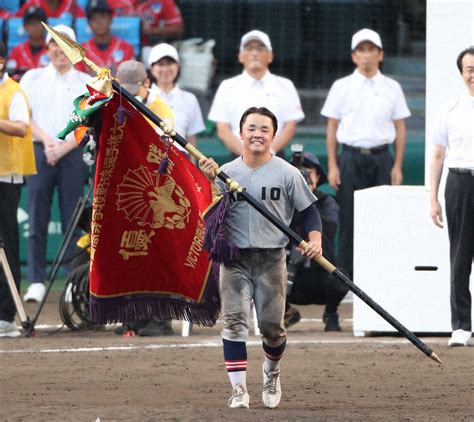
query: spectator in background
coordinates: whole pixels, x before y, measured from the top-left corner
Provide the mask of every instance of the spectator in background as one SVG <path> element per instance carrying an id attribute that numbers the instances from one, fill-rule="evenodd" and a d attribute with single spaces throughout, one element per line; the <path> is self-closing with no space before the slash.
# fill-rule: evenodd
<path id="1" fill-rule="evenodd" d="M 174 0 L 109 0 L 110 5 L 118 15 L 128 16 L 132 15 L 139 16 L 142 20 L 142 41 L 143 45 L 149 45 L 161 41 L 179 38 L 184 33 L 184 26 L 182 17 L 179 9 Z"/>
<path id="2" fill-rule="evenodd" d="M 168 125 L 172 127 L 174 126 L 172 113 L 170 108 L 163 102 L 159 96 L 150 91 L 151 83 L 149 76 L 144 64 L 135 60 L 129 60 L 121 63 L 117 70 L 117 77 L 122 87 L 124 88 L 146 105 L 151 111 L 157 115 Z M 147 119 L 152 126 L 157 130 L 156 125 Z"/>
<path id="3" fill-rule="evenodd" d="M 450 295 L 452 335 L 448 342 L 448 346 L 472 346 L 472 322 L 471 317 L 472 301 L 469 287 L 474 256 L 474 45 L 460 52 L 457 59 L 457 65 L 467 89 L 446 110 L 439 121 L 433 137 L 434 147 L 430 170 L 431 194 L 431 216 L 436 226 L 443 227 L 442 210 L 438 198 L 438 194 L 442 171 L 445 160 L 449 171 L 446 182 L 445 193 L 445 202 L 448 232 L 450 245 Z"/>
<path id="4" fill-rule="evenodd" d="M 39 7 L 32 6 L 26 10 L 23 16 L 23 27 L 28 35 L 28 39 L 25 43 L 20 44 L 13 48 L 9 56 L 7 64 L 7 68 L 14 79 L 19 80 L 26 71 L 32 69 L 46 66 L 49 62 L 49 60 L 45 46 L 46 30 L 41 22 L 47 22 L 47 18 L 45 12 Z"/>
<path id="5" fill-rule="evenodd" d="M 59 205 L 61 216 L 61 224 L 63 232 L 67 229 L 78 200 L 83 194 L 87 169 L 82 157 L 82 151 L 78 148 L 72 132 L 63 142 L 56 139 L 56 135 L 63 127 L 68 118 L 73 100 L 86 91 L 86 82 L 91 76 L 76 70 L 57 44 L 48 33 L 46 40 L 47 51 L 51 62 L 47 67 L 31 70 L 25 73 L 20 84 L 27 96 L 31 107 L 32 128 L 35 154 L 38 171 L 37 175 L 27 177 L 29 225 L 28 252 L 28 279 L 31 284 L 24 297 L 25 301 L 41 302 L 45 294 L 46 264 L 46 252 L 48 232 L 54 189 L 58 190 Z M 53 28 L 76 42 L 75 32 L 69 26 L 58 25 Z M 73 238 L 66 252 L 65 263 L 74 255 L 76 241 L 80 235 L 79 231 Z"/>
<path id="6" fill-rule="evenodd" d="M 321 267 L 316 261 L 305 258 L 298 245 L 291 245 L 289 257 L 287 265 L 289 278 L 292 277 L 293 285 L 289 289 L 285 309 L 285 324 L 287 328 L 298 322 L 302 318 L 298 309 L 290 304 L 306 305 L 313 304 L 326 304 L 323 316 L 323 321 L 325 325 L 325 331 L 340 331 L 338 307 L 348 290 L 348 287 Z M 317 189 L 321 185 L 327 183 L 327 176 L 319 161 L 318 157 L 309 152 L 304 152 L 303 156 L 296 160 L 292 159 L 292 164 L 301 167 L 301 171 L 313 193 L 318 199 L 315 203 L 321 217 L 322 225 L 322 235 L 323 255 L 329 262 L 336 263 L 336 251 L 335 242 L 339 217 L 339 207 L 334 196 Z M 303 235 L 300 213 L 295 213 L 291 226 L 298 234 Z"/>
<path id="7" fill-rule="evenodd" d="M 22 17 L 25 13 L 30 7 L 38 7 L 42 8 L 48 18 L 55 18 L 74 19 L 78 17 L 84 17 L 85 15 L 84 10 L 77 4 L 76 0 L 28 0 L 19 10 L 16 15 L 18 17 Z"/>
<path id="8" fill-rule="evenodd" d="M 243 154 L 243 146 L 239 133 L 239 121 L 243 112 L 251 106 L 266 107 L 276 115 L 278 122 L 278 130 L 270 150 L 272 154 L 282 155 L 285 147 L 294 135 L 296 131 L 296 124 L 305 118 L 297 92 L 292 82 L 288 79 L 274 75 L 269 70 L 269 66 L 273 60 L 272 46 L 268 35 L 258 30 L 254 30 L 245 34 L 241 39 L 238 58 L 244 69 L 242 74 L 223 81 L 218 88 L 211 107 L 208 118 L 212 121 L 216 122 L 217 134 L 229 151 L 236 156 Z"/>
<path id="9" fill-rule="evenodd" d="M 352 279 L 353 267 L 354 193 L 357 190 L 382 185 L 400 185 L 403 180 L 402 166 L 406 140 L 405 120 L 410 114 L 403 92 L 398 82 L 383 75 L 378 68 L 384 57 L 382 42 L 378 33 L 369 29 L 362 29 L 353 35 L 351 44 L 352 58 L 356 68 L 352 74 L 333 83 L 320 114 L 328 118 L 326 139 L 328 160 L 328 178 L 330 186 L 337 190 L 337 197 L 340 208 L 340 238 L 338 263 Z M 394 159 L 389 150 L 389 146 L 394 143 Z M 342 144 L 342 151 L 338 158 L 338 144 Z"/>
<path id="10" fill-rule="evenodd" d="M 134 59 L 134 53 L 133 46 L 124 40 L 112 35 L 111 28 L 113 17 L 113 10 L 108 4 L 106 0 L 91 0 L 88 5 L 86 10 L 88 23 L 94 37 L 82 44 L 86 49 L 87 53 L 87 57 L 99 66 L 111 69 L 114 75 L 119 64 L 124 61 Z M 85 73 L 89 70 L 82 62 L 77 68 Z"/>
<path id="11" fill-rule="evenodd" d="M 148 63 L 151 69 L 151 74 L 155 80 L 151 88 L 152 93 L 159 96 L 170 108 L 173 115 L 174 125 L 174 129 L 190 143 L 195 146 L 196 144 L 196 134 L 203 131 L 205 127 L 200 107 L 195 95 L 189 92 L 181 90 L 177 83 L 180 67 L 180 63 L 177 50 L 169 44 L 162 43 L 153 47 L 150 52 L 148 59 Z"/>
<path id="12" fill-rule="evenodd" d="M 36 172 L 33 148 L 31 140 L 30 114 L 26 97 L 17 82 L 11 79 L 5 71 L 6 51 L 4 44 L 0 41 L 0 234 L 7 259 L 16 287 L 20 290 L 21 277 L 19 257 L 19 232 L 17 216 L 22 184 L 24 175 L 30 175 Z M 0 337 L 16 337 L 21 336 L 14 321 L 16 309 L 4 271 L 0 265 Z"/>

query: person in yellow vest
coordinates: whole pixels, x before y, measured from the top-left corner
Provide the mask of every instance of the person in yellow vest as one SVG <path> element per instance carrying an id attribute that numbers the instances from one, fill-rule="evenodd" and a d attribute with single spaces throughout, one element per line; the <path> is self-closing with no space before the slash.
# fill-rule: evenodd
<path id="1" fill-rule="evenodd" d="M 10 78 L 5 71 L 6 51 L 4 44 L 0 41 L 0 236 L 3 240 L 3 244 L 9 265 L 18 290 L 20 289 L 21 277 L 19 259 L 19 230 L 17 218 L 17 213 L 19 205 L 23 176 L 35 174 L 36 169 L 30 122 L 30 112 L 26 96 L 17 82 Z M 9 288 L 3 268 L 0 267 L 0 337 L 18 337 L 20 333 L 14 321 L 16 310 Z"/>

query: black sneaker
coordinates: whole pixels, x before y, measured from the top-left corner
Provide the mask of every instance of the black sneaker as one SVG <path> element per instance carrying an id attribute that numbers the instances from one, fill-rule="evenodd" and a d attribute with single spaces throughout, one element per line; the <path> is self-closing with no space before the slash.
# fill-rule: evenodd
<path id="1" fill-rule="evenodd" d="M 150 320 L 146 326 L 138 330 L 138 336 L 168 336 L 176 334 L 172 328 L 170 320 Z"/>
<path id="2" fill-rule="evenodd" d="M 341 328 L 339 324 L 339 316 L 337 312 L 330 313 L 326 312 L 324 312 L 323 317 L 323 321 L 325 325 L 325 330 L 326 332 L 331 331 L 341 331 Z"/>
<path id="3" fill-rule="evenodd" d="M 284 324 L 286 328 L 288 328 L 297 323 L 301 320 L 301 315 L 298 310 L 294 306 L 290 305 L 284 316 Z"/>

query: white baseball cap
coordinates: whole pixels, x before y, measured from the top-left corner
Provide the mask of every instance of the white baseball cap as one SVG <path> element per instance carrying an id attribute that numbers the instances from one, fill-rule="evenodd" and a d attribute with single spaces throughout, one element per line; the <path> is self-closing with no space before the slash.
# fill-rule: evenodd
<path id="1" fill-rule="evenodd" d="M 63 24 L 60 24 L 55 26 L 54 25 L 53 29 L 62 34 L 65 35 L 73 41 L 76 42 L 76 36 L 74 30 L 70 27 Z M 52 37 L 50 33 L 48 31 L 46 38 L 46 45 L 51 41 Z"/>
<path id="2" fill-rule="evenodd" d="M 383 50 L 382 42 L 380 37 L 378 33 L 370 29 L 365 28 L 353 34 L 351 45 L 351 50 L 354 51 L 360 43 L 367 41 L 372 43 L 379 48 Z"/>
<path id="3" fill-rule="evenodd" d="M 168 57 L 172 59 L 177 63 L 179 63 L 179 57 L 176 48 L 169 44 L 165 43 L 161 43 L 154 46 L 150 51 L 148 58 L 148 62 L 149 66 L 151 66 L 163 58 Z"/>
<path id="4" fill-rule="evenodd" d="M 243 50 L 245 45 L 251 41 L 255 40 L 259 41 L 270 51 L 272 51 L 272 47 L 271 42 L 269 36 L 265 33 L 259 30 L 252 30 L 242 36 L 240 44 L 240 51 L 242 51 Z"/>

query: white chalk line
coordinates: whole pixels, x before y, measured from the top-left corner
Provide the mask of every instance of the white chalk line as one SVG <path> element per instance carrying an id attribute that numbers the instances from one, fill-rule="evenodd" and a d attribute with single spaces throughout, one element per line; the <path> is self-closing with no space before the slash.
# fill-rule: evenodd
<path id="1" fill-rule="evenodd" d="M 222 348 L 222 341 L 214 341 L 204 340 L 199 342 L 187 343 L 156 344 L 140 345 L 112 346 L 99 347 L 59 348 L 31 349 L 16 349 L 6 350 L 0 349 L 0 354 L 38 354 L 61 353 L 86 353 L 132 351 L 138 351 L 173 349 L 213 348 Z M 369 343 L 374 345 L 403 345 L 410 344 L 409 340 L 401 339 L 392 339 L 388 340 L 368 338 L 362 339 L 304 340 L 288 340 L 286 344 L 293 345 L 360 345 Z M 430 339 L 424 343 L 439 345 L 446 344 L 446 340 L 440 339 Z M 248 341 L 246 346 L 253 347 L 261 347 L 261 341 Z"/>
<path id="2" fill-rule="evenodd" d="M 63 324 L 58 324 L 54 325 L 46 324 L 38 324 L 36 325 L 35 326 L 35 330 L 42 331 L 48 331 L 53 329 L 68 328 Z M 298 323 L 298 324 L 305 323 L 323 323 L 322 319 L 314 318 L 302 318 Z M 353 323 L 353 319 L 351 318 L 347 318 L 345 319 L 341 319 L 340 321 L 342 322 Z M 117 325 L 111 325 L 106 327 L 106 329 L 109 329 L 114 327 Z M 217 323 L 218 324 L 222 322 L 221 320 L 218 320 Z M 16 328 L 21 329 L 21 325 Z"/>

